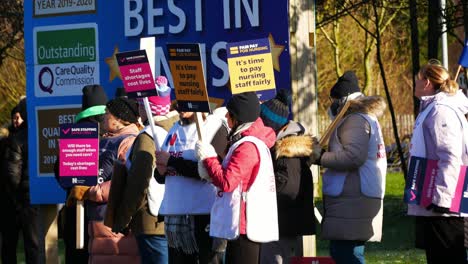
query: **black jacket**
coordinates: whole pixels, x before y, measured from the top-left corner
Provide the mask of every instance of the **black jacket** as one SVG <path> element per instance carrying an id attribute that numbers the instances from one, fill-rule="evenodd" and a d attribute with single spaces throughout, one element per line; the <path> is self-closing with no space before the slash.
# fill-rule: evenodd
<path id="1" fill-rule="evenodd" d="M 10 137 L 10 141 L 5 151 L 4 167 L 6 170 L 5 185 L 6 193 L 11 202 L 12 202 L 18 207 L 25 207 L 30 205 L 29 177 L 28 168 L 28 135 L 26 122 L 23 122 L 16 133 L 15 133 Z"/>
<path id="2" fill-rule="evenodd" d="M 276 181 L 277 195 L 279 230 L 280 236 L 287 236 L 310 235 L 315 234 L 315 222 L 313 192 L 313 182 L 311 170 L 307 164 L 308 158 L 312 151 L 312 136 L 304 135 L 304 128 L 298 122 L 290 121 L 286 129 L 278 134 L 277 140 L 274 147 L 270 150 L 272 155 Z"/>

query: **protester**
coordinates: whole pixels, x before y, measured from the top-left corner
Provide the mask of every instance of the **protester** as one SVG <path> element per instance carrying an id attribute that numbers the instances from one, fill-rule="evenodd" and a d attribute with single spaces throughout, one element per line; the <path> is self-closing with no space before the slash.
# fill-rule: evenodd
<path id="1" fill-rule="evenodd" d="M 219 191 L 211 212 L 210 236 L 228 239 L 226 251 L 226 263 L 259 263 L 260 242 L 270 242 L 278 239 L 277 209 L 273 167 L 269 149 L 275 143 L 275 133 L 271 128 L 265 127 L 259 116 L 260 112 L 260 106 L 257 96 L 253 91 L 234 95 L 230 100 L 226 107 L 228 111 L 226 115 L 228 125 L 231 130 L 229 137 L 229 149 L 222 163 L 218 158 L 213 146 L 204 141 L 196 143 L 196 151 L 198 159 L 204 162 L 199 167 L 201 174 L 206 174 Z"/>
<path id="2" fill-rule="evenodd" d="M 5 183 L 5 175 L 2 173 L 0 173 L 0 197 L 1 205 L 0 203 L 1 208 L 6 209 L 11 209 L 9 210 L 5 210 L 4 213 L 9 213 L 13 212 L 12 207 L 8 202 L 8 197 L 6 196 Z M 8 145 L 9 134 L 12 127 L 11 125 L 7 128 L 4 127 L 0 128 L 0 160 L 3 160 L 4 158 L 5 151 Z M 0 218 L 0 255 L 3 248 L 3 242 L 2 235 L 5 229 L 5 228 L 9 228 L 4 218 Z M 0 162 L 0 171 L 3 172 L 5 171 L 4 164 Z"/>
<path id="3" fill-rule="evenodd" d="M 58 222 L 64 242 L 65 250 L 65 262 L 71 264 L 75 263 L 78 264 L 87 262 L 89 257 L 88 250 L 88 218 L 86 212 L 84 218 L 84 245 L 82 249 L 76 248 L 76 204 L 70 204 L 61 209 Z M 75 116 L 75 123 L 84 123 L 88 122 L 92 123 L 99 124 L 99 134 L 102 136 L 105 132 L 103 125 L 105 110 L 105 105 L 108 100 L 108 98 L 102 86 L 98 85 L 88 85 L 83 87 L 82 92 L 82 111 Z M 59 170 L 59 161 L 57 161 L 54 168 L 56 180 L 63 189 L 67 191 L 67 198 L 71 188 L 66 187 L 61 185 Z"/>
<path id="4" fill-rule="evenodd" d="M 418 205 L 408 204 L 408 215 L 416 216 L 416 247 L 426 250 L 427 263 L 446 263 L 449 259 L 451 263 L 466 263 L 467 256 L 464 246 L 464 224 L 463 219 L 459 213 L 450 211 L 451 203 L 455 193 L 456 186 L 460 171 L 460 166 L 468 164 L 468 137 L 468 126 L 464 114 L 468 113 L 468 99 L 461 93 L 456 82 L 450 79 L 448 71 L 435 60 L 431 60 L 428 64 L 424 65 L 419 72 L 417 77 L 414 95 L 420 100 L 420 112 L 416 120 L 410 147 L 410 157 L 421 157 L 437 161 L 437 173 L 434 180 L 434 190 L 431 198 L 432 204 L 426 208 Z"/>
<path id="5" fill-rule="evenodd" d="M 137 134 L 139 133 L 138 115 L 138 106 L 135 101 L 127 98 L 120 97 L 109 101 L 106 105 L 106 110 L 104 118 L 104 126 L 107 132 L 102 137 L 99 144 L 99 169 L 98 184 L 94 186 L 82 186 L 78 185 L 73 187 L 68 198 L 67 205 L 76 200 L 86 200 L 86 209 L 89 222 L 88 226 L 89 240 L 89 263 L 139 263 L 139 258 L 137 246 L 135 239 L 132 235 L 117 234 L 113 233 L 111 229 L 103 224 L 111 182 L 114 161 L 118 160 L 122 162 L 126 161 L 126 152 L 133 143 Z"/>
<path id="6" fill-rule="evenodd" d="M 164 193 L 164 185 L 158 184 L 153 176 L 155 165 L 155 151 L 160 148 L 168 132 L 156 122 L 154 130 L 158 145 L 155 149 L 154 135 L 145 111 L 144 104 L 140 99 L 139 104 L 139 111 L 141 119 L 146 126 L 137 137 L 127 154 L 128 158 L 125 164 L 115 163 L 114 172 L 105 222 L 115 232 L 124 233 L 124 229 L 129 229 L 136 237 L 141 258 L 141 263 L 154 263 L 163 264 L 168 263 L 168 252 L 167 241 L 164 234 L 164 219 L 158 216 L 161 203 Z M 168 114 L 170 106 L 170 96 L 163 97 L 153 96 L 148 98 L 153 117 L 161 117 Z"/>
<path id="7" fill-rule="evenodd" d="M 194 149 L 198 138 L 194 112 L 179 111 L 180 121 L 174 124 L 165 140 L 161 151 L 156 152 L 157 170 L 155 174 L 157 181 L 165 184 L 165 193 L 160 210 L 160 214 L 165 216 L 165 233 L 168 240 L 169 252 L 169 263 L 179 263 L 183 264 L 198 263 L 219 263 L 222 259 L 223 243 L 218 243 L 212 251 L 213 240 L 209 235 L 210 211 L 216 195 L 216 188 L 201 177 L 198 172 L 197 160 Z M 217 115 L 210 115 L 204 120 L 199 121 L 203 130 L 202 135 L 204 140 L 213 144 L 222 159 L 227 143 L 227 129 L 223 124 L 223 120 Z"/>
<path id="8" fill-rule="evenodd" d="M 18 104 L 12 112 L 13 122 L 13 126 L 16 130 L 11 136 L 3 161 L 6 175 L 5 182 L 6 197 L 9 199 L 9 203 L 14 211 L 7 211 L 2 214 L 8 224 L 3 233 L 3 240 L 8 242 L 3 244 L 2 253 L 2 263 L 17 263 L 17 257 L 16 252 L 18 240 L 18 234 L 21 229 L 23 236 L 25 259 L 26 264 L 41 263 L 45 263 L 45 258 L 44 237 L 41 231 L 41 219 L 39 205 L 32 205 L 30 201 L 28 163 L 28 136 L 27 121 L 26 100 L 24 97 Z M 6 207 L 5 210 L 10 210 Z"/>
<path id="9" fill-rule="evenodd" d="M 279 263 L 289 263 L 292 256 L 302 256 L 302 236 L 315 235 L 314 196 L 313 192 L 314 188 L 311 170 L 307 162 L 312 150 L 313 141 L 311 135 L 304 135 L 305 129 L 300 123 L 289 120 L 291 101 L 291 96 L 289 90 L 280 89 L 276 97 L 261 104 L 260 116 L 267 127 L 271 127 L 277 135 L 275 145 L 270 150 L 274 165 L 278 210 L 279 234 L 279 241 L 261 244 L 261 264 Z"/>
<path id="10" fill-rule="evenodd" d="M 366 241 L 380 241 L 382 233 L 383 207 L 383 199 L 385 191 L 386 167 L 386 157 L 384 143 L 380 126 L 377 118 L 381 116 L 386 106 L 384 99 L 378 96 L 366 97 L 360 91 L 356 75 L 351 70 L 344 73 L 330 91 L 330 96 L 333 101 L 328 112 L 333 120 L 348 100 L 350 105 L 342 120 L 337 120 L 338 124 L 331 134 L 327 150 L 322 150 L 317 141 L 314 145 L 314 151 L 310 158 L 311 163 L 320 165 L 327 169 L 323 175 L 322 184 L 324 214 L 322 224 L 321 237 L 330 241 L 330 254 L 337 264 L 344 263 L 365 263 L 364 252 Z"/>

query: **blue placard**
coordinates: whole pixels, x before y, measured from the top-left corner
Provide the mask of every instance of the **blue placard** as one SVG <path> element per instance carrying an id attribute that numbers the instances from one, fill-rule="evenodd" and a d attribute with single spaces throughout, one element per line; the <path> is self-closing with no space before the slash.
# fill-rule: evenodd
<path id="1" fill-rule="evenodd" d="M 289 1 L 279 0 L 168 1 L 138 0 L 112 1 L 49 1 L 33 0 L 24 2 L 24 25 L 28 115 L 28 128 L 30 132 L 29 149 L 29 166 L 32 204 L 52 204 L 64 201 L 64 192 L 60 189 L 53 176 L 53 168 L 40 169 L 43 150 L 39 148 L 42 132 L 40 128 L 44 127 L 53 131 L 60 124 L 73 122 L 73 118 L 63 121 L 62 115 L 74 116 L 81 103 L 81 88 L 87 84 L 100 84 L 104 87 L 109 98 L 113 98 L 117 89 L 123 86 L 115 56 L 116 53 L 140 49 L 140 37 L 156 36 L 155 68 L 155 76 L 166 75 L 169 81 L 169 86 L 173 87 L 173 80 L 170 71 L 166 43 L 200 43 L 200 50 L 205 71 L 207 91 L 211 99 L 226 103 L 231 96 L 229 89 L 229 75 L 226 54 L 227 43 L 256 39 L 268 38 L 270 45 L 273 59 L 276 87 L 290 89 L 291 83 L 290 73 L 289 36 Z M 71 109 L 53 117 L 57 126 L 51 127 L 43 126 L 38 118 L 38 110 Z"/>

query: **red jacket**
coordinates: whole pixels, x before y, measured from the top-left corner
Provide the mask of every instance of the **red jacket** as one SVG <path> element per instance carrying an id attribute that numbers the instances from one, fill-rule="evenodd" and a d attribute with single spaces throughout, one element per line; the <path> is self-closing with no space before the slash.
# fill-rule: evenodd
<path id="1" fill-rule="evenodd" d="M 244 142 L 236 148 L 232 155 L 229 163 L 225 169 L 223 169 L 221 163 L 216 157 L 205 159 L 204 164 L 212 180 L 214 185 L 224 192 L 232 192 L 239 184 L 242 180 L 242 189 L 244 192 L 248 190 L 254 181 L 258 171 L 259 165 L 259 154 L 255 145 L 250 142 Z M 254 136 L 261 140 L 270 148 L 274 145 L 276 138 L 275 132 L 271 128 L 264 126 L 263 122 L 259 117 L 249 128 L 241 133 L 242 137 L 249 136 Z M 240 234 L 246 234 L 246 227 L 245 204 L 243 201 L 241 207 Z"/>

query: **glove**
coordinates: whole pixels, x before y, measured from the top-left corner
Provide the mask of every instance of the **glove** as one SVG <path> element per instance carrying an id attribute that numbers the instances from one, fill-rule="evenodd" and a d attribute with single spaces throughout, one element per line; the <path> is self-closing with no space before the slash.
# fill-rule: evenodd
<path id="1" fill-rule="evenodd" d="M 198 173 L 201 179 L 210 182 L 212 181 L 210 176 L 203 163 L 203 160 L 199 160 L 198 163 Z"/>
<path id="2" fill-rule="evenodd" d="M 206 158 L 217 157 L 217 154 L 214 148 L 211 144 L 205 143 L 201 141 L 197 141 L 196 145 L 195 146 L 195 150 L 197 157 L 198 160 L 205 160 Z"/>
<path id="3" fill-rule="evenodd" d="M 90 186 L 85 186 L 77 185 L 73 187 L 72 188 L 69 195 L 68 196 L 66 204 L 68 206 L 72 206 L 77 201 L 81 201 L 85 199 L 86 199 Z"/>
<path id="4" fill-rule="evenodd" d="M 315 137 L 312 138 L 313 141 L 312 152 L 309 159 L 312 164 L 320 165 L 321 158 L 323 154 L 325 151 L 319 143 L 318 139 Z"/>

